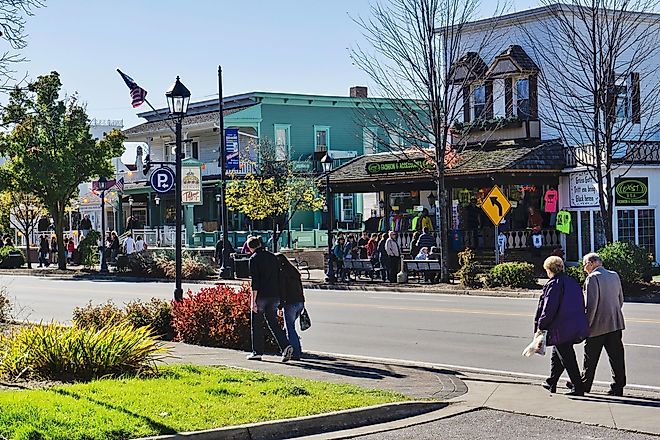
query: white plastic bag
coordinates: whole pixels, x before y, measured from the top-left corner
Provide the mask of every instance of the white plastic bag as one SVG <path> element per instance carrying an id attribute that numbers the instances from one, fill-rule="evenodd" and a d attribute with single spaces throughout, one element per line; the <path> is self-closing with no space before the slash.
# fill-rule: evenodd
<path id="1" fill-rule="evenodd" d="M 523 350 L 522 355 L 526 357 L 530 357 L 534 354 L 545 355 L 546 347 L 546 342 L 547 332 L 545 329 L 544 331 L 538 330 L 534 336 L 531 343 Z"/>

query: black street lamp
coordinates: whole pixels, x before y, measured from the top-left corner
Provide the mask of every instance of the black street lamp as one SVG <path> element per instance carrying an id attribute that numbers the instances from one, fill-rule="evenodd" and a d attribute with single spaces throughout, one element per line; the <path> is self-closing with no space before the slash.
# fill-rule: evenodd
<path id="1" fill-rule="evenodd" d="M 158 214 L 157 233 L 157 247 L 161 247 L 161 239 L 160 226 L 162 221 L 160 207 L 160 202 L 161 200 L 159 195 L 157 194 L 154 198 L 155 203 L 157 207 Z"/>
<path id="2" fill-rule="evenodd" d="M 326 153 L 321 160 L 321 164 L 326 175 L 326 202 L 327 212 L 328 256 L 328 266 L 326 274 L 326 279 L 329 284 L 333 284 L 335 281 L 335 277 L 333 264 L 332 247 L 333 243 L 332 234 L 333 226 L 332 228 L 333 220 L 333 204 L 331 198 L 332 196 L 330 186 L 330 173 L 332 169 L 332 159 L 329 153 Z"/>
<path id="3" fill-rule="evenodd" d="M 105 214 L 105 191 L 111 187 L 115 182 L 110 182 L 103 176 L 99 178 L 97 184 L 97 188 L 101 193 L 101 229 L 101 234 L 100 238 L 101 242 L 101 260 L 100 273 L 108 273 L 108 269 L 106 257 L 106 252 L 105 231 L 106 227 Z"/>
<path id="4" fill-rule="evenodd" d="M 134 200 L 132 196 L 129 196 L 128 202 L 129 204 L 129 215 L 131 218 L 133 217 L 133 208 Z M 133 223 L 134 223 L 134 221 L 132 218 Z"/>
<path id="5" fill-rule="evenodd" d="M 219 115 L 220 147 L 220 156 L 218 162 L 220 169 L 220 199 L 222 234 L 222 263 L 220 269 L 220 277 L 224 279 L 234 279 L 230 255 L 231 247 L 228 237 L 228 210 L 226 204 L 226 173 L 227 161 L 226 144 L 224 122 L 224 109 L 222 79 L 222 69 L 220 65 L 218 68 L 218 85 L 219 95 L 218 99 Z"/>
<path id="6" fill-rule="evenodd" d="M 182 280 L 182 248 L 181 244 L 182 226 L 182 160 L 183 156 L 182 143 L 182 122 L 187 110 L 191 94 L 189 90 L 182 84 L 177 76 L 176 81 L 169 90 L 165 93 L 167 100 L 170 116 L 175 122 L 176 147 L 175 160 L 176 189 L 175 196 L 175 216 L 176 220 L 175 237 L 175 284 L 174 297 L 176 301 L 182 301 L 183 297 Z"/>

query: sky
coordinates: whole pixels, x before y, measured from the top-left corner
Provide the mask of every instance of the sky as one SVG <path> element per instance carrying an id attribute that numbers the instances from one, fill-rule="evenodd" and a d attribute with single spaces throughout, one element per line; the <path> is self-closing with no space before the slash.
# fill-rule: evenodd
<path id="1" fill-rule="evenodd" d="M 116 72 L 119 67 L 148 92 L 147 99 L 157 108 L 166 107 L 164 94 L 178 75 L 191 92 L 191 101 L 217 98 L 217 68 L 222 64 L 224 96 L 255 91 L 347 95 L 350 86 L 369 85 L 368 77 L 350 62 L 349 49 L 362 41 L 360 29 L 352 18 L 369 17 L 369 0 L 255 0 L 251 1 L 205 0 L 174 1 L 170 0 L 118 0 L 102 2 L 97 0 L 45 0 L 46 6 L 27 19 L 28 47 L 21 52 L 29 60 L 19 66 L 17 75 L 27 74 L 29 79 L 53 71 L 60 72 L 64 93 L 76 93 L 86 105 L 89 118 L 122 119 L 125 129 L 143 122 L 136 113 L 150 110 L 146 104 L 136 109 L 131 108 L 129 90 Z M 511 10 L 524 10 L 538 5 L 538 0 L 511 0 Z M 495 8 L 495 0 L 482 0 L 481 17 L 489 16 Z M 129 151 L 123 161 L 131 160 Z"/>

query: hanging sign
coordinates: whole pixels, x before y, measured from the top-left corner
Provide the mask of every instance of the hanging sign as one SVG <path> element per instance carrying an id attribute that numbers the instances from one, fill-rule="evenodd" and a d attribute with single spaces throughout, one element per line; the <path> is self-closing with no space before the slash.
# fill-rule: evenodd
<path id="1" fill-rule="evenodd" d="M 229 128 L 225 130 L 225 141 L 226 163 L 226 171 L 239 171 L 239 134 L 237 128 Z"/>
<path id="2" fill-rule="evenodd" d="M 198 165 L 182 165 L 182 203 L 185 205 L 199 205 L 203 204 L 202 195 L 202 190 L 201 167 Z"/>
<path id="3" fill-rule="evenodd" d="M 433 163 L 425 159 L 407 159 L 405 160 L 378 162 L 368 162 L 365 167 L 367 173 L 371 175 L 379 174 L 415 172 L 425 170 L 432 170 L 435 166 Z"/>
<path id="4" fill-rule="evenodd" d="M 614 192 L 615 196 L 615 205 L 620 206 L 648 206 L 648 177 L 640 177 L 638 178 L 617 178 L 615 181 L 615 188 Z"/>
<path id="5" fill-rule="evenodd" d="M 589 172 L 578 172 L 569 174 L 569 191 L 570 205 L 573 207 L 591 207 L 598 206 L 599 202 L 597 184 Z"/>

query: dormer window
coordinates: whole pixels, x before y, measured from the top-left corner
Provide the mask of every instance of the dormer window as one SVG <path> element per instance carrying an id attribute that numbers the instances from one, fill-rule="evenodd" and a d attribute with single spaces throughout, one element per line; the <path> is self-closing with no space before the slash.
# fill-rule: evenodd
<path id="1" fill-rule="evenodd" d="M 473 86 L 472 93 L 473 120 L 482 119 L 486 118 L 486 87 L 484 84 L 481 84 Z"/>
<path id="2" fill-rule="evenodd" d="M 488 70 L 487 75 L 491 80 L 503 81 L 504 89 L 504 109 L 506 117 L 517 117 L 524 120 L 536 119 L 538 115 L 537 77 L 539 70 L 535 63 L 519 45 L 511 45 L 496 57 Z"/>

